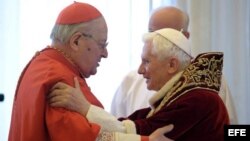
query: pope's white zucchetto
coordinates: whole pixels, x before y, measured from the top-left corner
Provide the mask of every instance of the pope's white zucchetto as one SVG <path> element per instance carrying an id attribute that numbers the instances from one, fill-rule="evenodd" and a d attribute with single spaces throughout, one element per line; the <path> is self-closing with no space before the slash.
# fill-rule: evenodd
<path id="1" fill-rule="evenodd" d="M 190 56 L 192 57 L 191 50 L 191 46 L 189 41 L 183 34 L 183 33 L 177 30 L 170 28 L 165 28 L 163 29 L 162 29 L 154 31 L 155 32 L 163 37 L 167 39 L 181 49 L 185 52 Z"/>

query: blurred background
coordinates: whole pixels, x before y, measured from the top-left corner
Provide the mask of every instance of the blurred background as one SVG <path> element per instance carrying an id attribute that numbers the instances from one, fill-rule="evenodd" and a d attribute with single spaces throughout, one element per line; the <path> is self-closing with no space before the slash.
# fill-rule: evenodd
<path id="1" fill-rule="evenodd" d="M 224 52 L 224 66 L 223 71 L 232 94 L 238 117 L 239 124 L 250 124 L 250 109 L 247 107 L 250 100 L 249 90 L 250 91 L 250 0 L 159 0 L 78 0 L 78 1 L 90 3 L 99 9 L 105 17 L 109 28 L 109 46 L 108 44 L 109 57 L 101 62 L 97 75 L 91 77 L 87 80 L 92 91 L 104 105 L 106 110 L 109 111 L 114 93 L 124 77 L 130 70 L 137 69 L 140 62 L 140 54 L 143 45 L 141 39 L 142 34 L 147 32 L 148 19 L 152 10 L 161 6 L 168 5 L 172 5 L 178 7 L 189 14 L 190 18 L 190 25 L 189 30 L 191 34 L 190 38 L 192 45 L 193 54 L 196 55 L 201 52 L 210 51 L 220 51 Z M 57 16 L 62 9 L 73 2 L 72 0 L 0 0 L 0 93 L 4 95 L 4 99 L 0 99 L 0 141 L 7 141 L 12 108 L 12 104 L 16 85 L 19 77 L 22 70 L 35 53 L 35 52 L 44 48 L 51 43 L 49 36 Z"/>

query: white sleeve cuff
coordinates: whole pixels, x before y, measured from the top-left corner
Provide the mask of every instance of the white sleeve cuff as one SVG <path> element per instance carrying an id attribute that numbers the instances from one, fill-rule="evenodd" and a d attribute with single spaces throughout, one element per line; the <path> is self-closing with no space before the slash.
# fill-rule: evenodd
<path id="1" fill-rule="evenodd" d="M 122 122 L 126 129 L 126 133 L 135 134 L 136 134 L 136 128 L 134 122 L 130 120 L 126 120 L 122 121 Z"/>
<path id="2" fill-rule="evenodd" d="M 112 132 L 121 132 L 126 133 L 127 129 L 126 128 L 127 124 L 125 125 L 121 122 L 116 119 L 117 118 L 107 112 L 103 109 L 93 105 L 91 105 L 86 116 L 87 119 L 91 122 L 99 124 L 101 127 L 101 132 L 105 131 Z"/>

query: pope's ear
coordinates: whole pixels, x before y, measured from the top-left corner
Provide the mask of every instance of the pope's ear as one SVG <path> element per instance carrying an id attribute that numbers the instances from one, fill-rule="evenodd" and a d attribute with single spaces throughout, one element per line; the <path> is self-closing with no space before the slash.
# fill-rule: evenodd
<path id="1" fill-rule="evenodd" d="M 169 59 L 168 66 L 168 72 L 172 74 L 172 73 L 176 73 L 179 69 L 179 67 L 180 63 L 178 59 L 174 57 L 173 57 Z"/>
<path id="2" fill-rule="evenodd" d="M 70 46 L 73 50 L 78 51 L 79 47 L 78 48 L 79 43 L 79 39 L 82 35 L 80 33 L 76 33 L 72 35 L 69 41 Z"/>

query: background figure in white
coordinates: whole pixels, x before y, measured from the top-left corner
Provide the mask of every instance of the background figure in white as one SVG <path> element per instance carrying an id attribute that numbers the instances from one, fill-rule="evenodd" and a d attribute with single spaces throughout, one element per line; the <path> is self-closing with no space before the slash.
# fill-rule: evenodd
<path id="1" fill-rule="evenodd" d="M 148 107 L 149 103 L 148 101 L 150 97 L 154 94 L 154 91 L 148 91 L 144 78 L 138 74 L 136 70 L 129 72 L 118 88 L 113 98 L 111 106 L 111 112 L 114 116 L 119 117 L 126 117 L 135 111 L 139 109 Z M 189 39 L 189 33 L 187 29 L 188 28 L 189 20 L 188 15 L 179 9 L 172 7 L 168 6 L 166 7 L 162 7 L 155 10 L 152 14 L 150 18 L 148 27 L 150 32 L 162 28 L 173 28 L 178 30 L 182 29 L 185 36 Z M 227 84 L 224 77 L 222 75 L 222 82 L 219 94 L 227 108 L 230 120 L 230 124 L 238 124 L 237 116 L 232 98 L 231 93 Z"/>
<path id="2" fill-rule="evenodd" d="M 135 111 L 139 109 L 149 107 L 149 105 L 148 101 L 150 98 L 156 92 L 154 91 L 148 90 L 146 84 L 145 80 L 142 75 L 139 75 L 136 70 L 134 70 L 127 74 L 120 85 L 115 94 L 113 98 L 111 108 L 111 112 L 114 116 L 119 117 L 126 117 Z"/>

